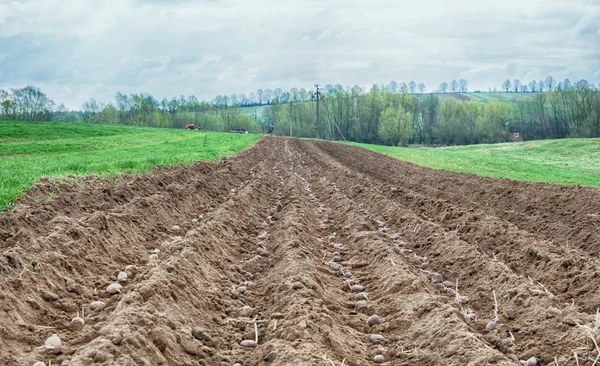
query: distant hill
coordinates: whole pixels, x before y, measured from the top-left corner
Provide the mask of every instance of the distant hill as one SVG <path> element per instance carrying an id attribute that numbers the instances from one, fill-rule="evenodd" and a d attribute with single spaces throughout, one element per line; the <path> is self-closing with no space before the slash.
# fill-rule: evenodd
<path id="1" fill-rule="evenodd" d="M 453 99 L 459 101 L 467 101 L 471 100 L 484 103 L 487 103 L 491 101 L 496 101 L 511 104 L 515 104 L 520 101 L 530 101 L 536 93 L 492 92 L 470 92 L 468 93 L 440 93 L 436 95 L 443 99 Z"/>
<path id="2" fill-rule="evenodd" d="M 538 93 L 490 92 L 469 92 L 467 93 L 436 93 L 435 95 L 442 99 L 452 99 L 458 101 L 469 101 L 471 100 L 483 103 L 487 103 L 491 101 L 496 101 L 514 105 L 520 101 L 529 101 Z M 241 109 L 241 113 L 250 117 L 254 120 L 254 111 L 257 110 L 257 122 L 260 123 L 264 121 L 269 105 L 260 105 L 262 106 L 242 107 Z M 428 93 L 423 94 L 414 94 L 418 98 L 422 98 L 428 95 Z"/>

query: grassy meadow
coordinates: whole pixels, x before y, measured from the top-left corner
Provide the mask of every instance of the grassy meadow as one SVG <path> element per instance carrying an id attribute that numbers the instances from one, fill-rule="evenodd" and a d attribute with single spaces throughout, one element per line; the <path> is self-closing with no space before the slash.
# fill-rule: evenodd
<path id="1" fill-rule="evenodd" d="M 426 167 L 496 178 L 505 178 L 524 181 L 596 187 L 600 187 L 600 139 L 561 139 L 487 145 L 475 145 L 439 148 L 410 148 L 351 143 L 353 145 L 358 146 Z"/>
<path id="2" fill-rule="evenodd" d="M 157 165 L 189 164 L 201 160 L 215 160 L 222 156 L 233 155 L 248 147 L 259 139 L 261 135 L 224 133 L 136 127 L 117 125 L 99 125 L 74 123 L 20 122 L 0 122 L 0 211 L 11 206 L 18 197 L 42 177 L 59 177 L 67 175 L 86 175 L 90 174 L 113 175 L 126 171 L 131 172 L 143 172 Z M 206 146 L 202 145 L 206 135 Z"/>

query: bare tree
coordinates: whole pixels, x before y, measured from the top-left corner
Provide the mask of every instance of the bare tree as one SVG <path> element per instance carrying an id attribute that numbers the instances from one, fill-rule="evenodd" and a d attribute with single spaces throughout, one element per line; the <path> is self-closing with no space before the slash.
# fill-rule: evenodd
<path id="1" fill-rule="evenodd" d="M 569 78 L 565 78 L 567 79 L 564 79 L 563 83 L 563 87 L 564 89 L 568 89 L 572 87 L 572 84 Z"/>
<path id="2" fill-rule="evenodd" d="M 465 79 L 461 79 L 459 82 L 459 88 L 462 93 L 466 93 L 468 90 L 468 81 Z"/>
<path id="3" fill-rule="evenodd" d="M 262 104 L 263 98 L 263 93 L 264 93 L 262 89 L 258 89 L 256 93 L 257 97 L 258 95 L 258 100 L 259 104 Z"/>
<path id="4" fill-rule="evenodd" d="M 510 80 L 508 78 L 507 81 L 506 79 L 502 85 L 502 88 L 507 92 L 511 89 L 511 85 L 512 85 Z"/>
<path id="5" fill-rule="evenodd" d="M 528 86 L 524 84 L 522 85 L 521 86 L 521 92 L 526 93 L 528 92 Z"/>
<path id="6" fill-rule="evenodd" d="M 444 93 L 446 93 L 448 89 L 449 86 L 447 82 L 442 82 L 439 87 L 441 92 Z"/>
<path id="7" fill-rule="evenodd" d="M 543 92 L 545 88 L 545 84 L 543 80 L 540 80 L 537 85 L 538 85 L 538 90 L 541 92 Z"/>
<path id="8" fill-rule="evenodd" d="M 412 80 L 408 83 L 408 87 L 411 94 L 414 94 L 416 91 L 417 85 L 414 80 L 413 82 Z"/>
<path id="9" fill-rule="evenodd" d="M 536 81 L 534 80 L 529 83 L 529 88 L 531 92 L 536 92 L 537 90 L 538 85 Z"/>
<path id="10" fill-rule="evenodd" d="M 451 92 L 453 92 L 453 93 L 458 91 L 458 82 L 454 79 L 450 81 L 449 87 Z"/>
<path id="11" fill-rule="evenodd" d="M 556 81 L 555 80 L 552 76 L 548 76 L 545 80 L 545 84 L 548 91 L 553 91 L 555 86 Z"/>
<path id="12" fill-rule="evenodd" d="M 392 80 L 389 84 L 388 87 L 390 91 L 394 93 L 398 92 L 398 84 L 397 82 Z"/>
<path id="13" fill-rule="evenodd" d="M 279 102 L 282 94 L 282 89 L 278 88 L 275 88 L 273 92 L 273 97 L 275 101 Z"/>
<path id="14" fill-rule="evenodd" d="M 407 93 L 408 91 L 408 87 L 406 83 L 404 82 L 402 82 L 399 87 L 400 88 L 400 92 L 403 93 Z"/>
<path id="15" fill-rule="evenodd" d="M 420 93 L 424 93 L 426 89 L 426 87 L 424 83 L 420 83 L 419 82 L 418 87 Z"/>
<path id="16" fill-rule="evenodd" d="M 519 92 L 521 85 L 521 84 L 520 80 L 516 79 L 513 82 L 513 87 L 515 92 Z"/>

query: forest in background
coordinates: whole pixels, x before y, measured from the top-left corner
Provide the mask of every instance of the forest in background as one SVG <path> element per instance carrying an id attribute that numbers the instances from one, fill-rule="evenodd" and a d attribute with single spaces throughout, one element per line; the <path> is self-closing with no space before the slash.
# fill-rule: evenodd
<path id="1" fill-rule="evenodd" d="M 461 100 L 445 97 L 447 92 L 462 93 L 468 91 L 468 82 L 464 80 L 444 82 L 432 93 L 426 93 L 425 84 L 391 82 L 386 85 L 375 85 L 368 90 L 357 86 L 349 87 L 326 85 L 318 91 L 294 88 L 288 91 L 260 89 L 247 95 L 216 96 L 212 101 L 201 101 L 193 96 L 159 100 L 146 93 L 128 95 L 117 92 L 114 101 L 106 104 L 90 99 L 77 111 L 68 110 L 63 104 L 57 105 L 38 88 L 30 86 L 20 89 L 0 90 L 0 120 L 80 122 L 99 124 L 120 124 L 152 127 L 183 128 L 188 124 L 194 124 L 204 130 L 225 131 L 242 128 L 252 133 L 264 133 L 268 124 L 275 124 L 275 135 L 322 138 L 388 145 L 422 144 L 427 145 L 458 145 L 505 142 L 509 131 L 517 132 L 523 140 L 550 139 L 572 137 L 600 137 L 600 90 L 583 79 L 572 84 L 568 78 L 558 83 L 551 76 L 544 80 L 532 81 L 525 85 L 517 80 L 506 80 L 502 85 L 503 93 L 527 93 L 531 98 L 516 100 L 512 103 L 492 100 L 486 103 L 470 100 L 468 96 Z M 266 106 L 260 116 L 251 107 Z M 320 106 L 318 116 L 319 126 L 317 131 L 317 98 Z"/>

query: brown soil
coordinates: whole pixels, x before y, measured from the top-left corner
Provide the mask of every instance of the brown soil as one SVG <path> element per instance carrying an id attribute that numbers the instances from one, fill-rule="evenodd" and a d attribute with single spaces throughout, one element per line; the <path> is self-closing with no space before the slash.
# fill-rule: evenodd
<path id="1" fill-rule="evenodd" d="M 108 179 L 73 179 L 68 183 L 45 181 L 35 186 L 20 202 L 15 213 L 0 213 L 0 365 L 31 365 L 38 359 L 57 365 L 291 365 L 370 365 L 375 355 L 383 355 L 385 365 L 521 365 L 519 361 L 537 357 L 539 365 L 575 365 L 574 351 L 580 365 L 592 365 L 598 353 L 590 337 L 598 334 L 594 320 L 600 297 L 597 286 L 600 215 L 599 190 L 489 179 L 422 168 L 355 147 L 329 143 L 267 137 L 237 157 L 186 167 L 160 169 L 149 175 L 131 175 Z M 134 266 L 120 294 L 108 295 L 106 289 L 129 264 Z M 52 356 L 39 347 L 54 332 L 63 340 L 62 353 Z M 84 308 L 86 326 L 78 332 L 70 327 L 71 319 Z M 499 317 L 497 330 L 485 330 L 494 317 L 494 292 L 498 298 Z M 363 285 L 369 297 L 361 303 L 349 285 Z M 257 347 L 242 348 L 240 341 L 255 339 L 254 323 L 259 334 Z M 104 309 L 92 311 L 89 304 L 96 299 L 106 302 Z M 456 285 L 460 294 L 470 299 L 464 305 L 457 305 Z M 382 322 L 370 326 L 366 319 L 377 314 Z M 386 338 L 378 344 L 368 339 L 372 333 Z M 477 315 L 476 321 L 464 317 L 469 309 Z M 514 342 L 507 346 L 502 342 L 513 334 Z M 443 281 L 435 284 L 436 273 L 443 275 Z M 28 197 L 48 197 L 38 203 Z"/>

